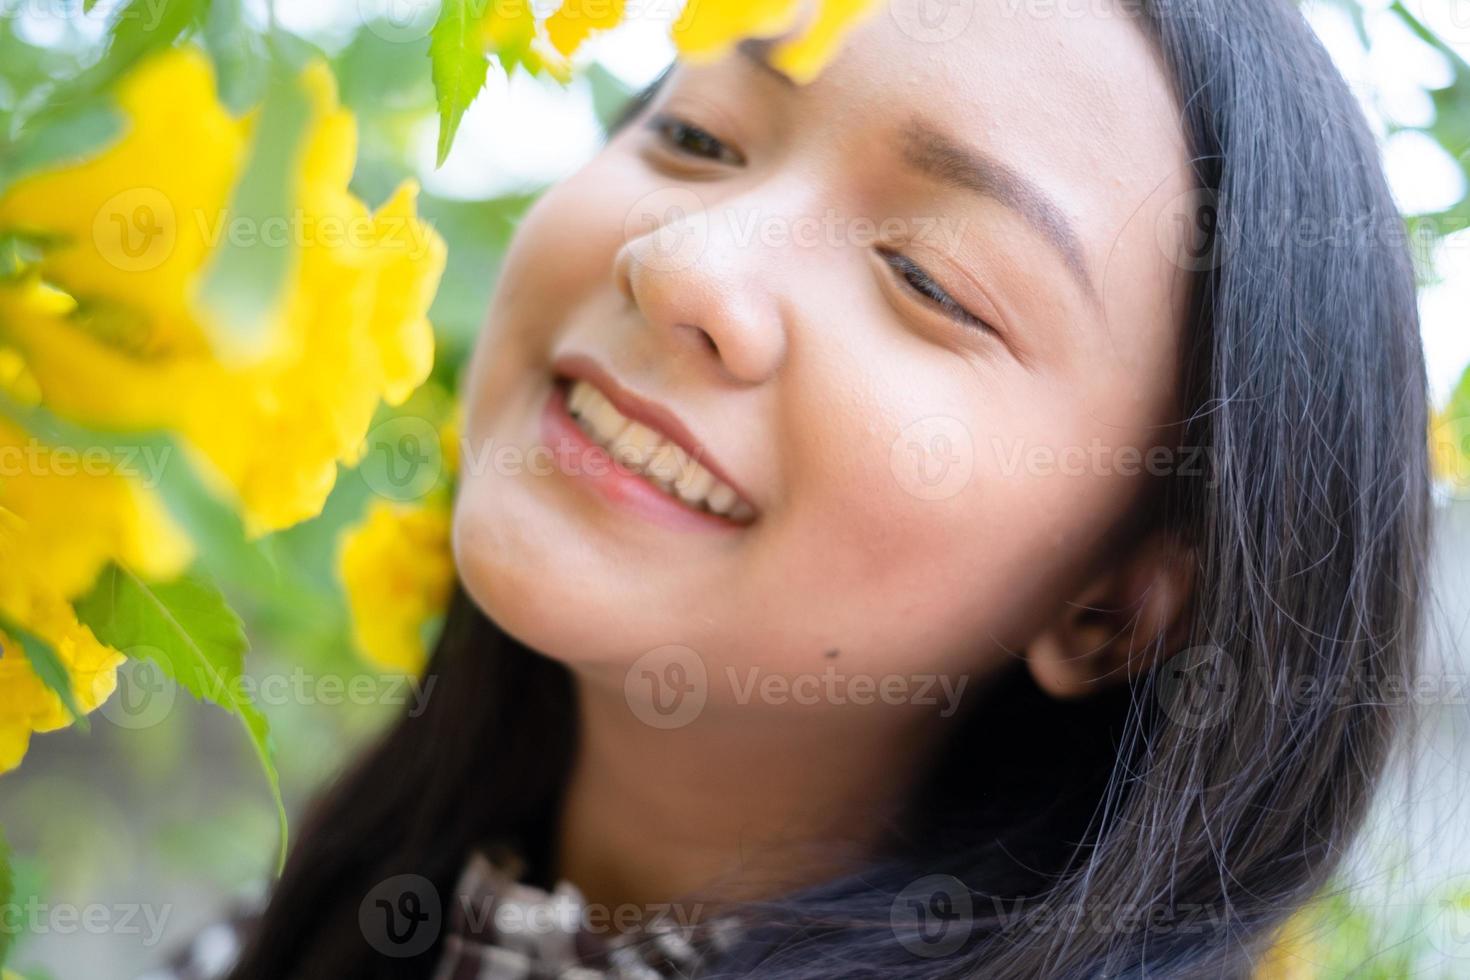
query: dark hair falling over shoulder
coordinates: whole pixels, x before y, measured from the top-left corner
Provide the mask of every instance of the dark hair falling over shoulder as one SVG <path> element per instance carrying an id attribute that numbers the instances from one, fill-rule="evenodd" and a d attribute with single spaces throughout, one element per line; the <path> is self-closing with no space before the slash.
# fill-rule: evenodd
<path id="1" fill-rule="evenodd" d="M 966 718 L 883 850 L 865 872 L 749 909 L 753 928 L 720 970 L 721 977 L 1224 977 L 1242 975 L 1281 922 L 1328 879 L 1360 826 L 1393 744 L 1418 647 L 1429 528 L 1426 386 L 1408 247 L 1369 132 L 1347 87 L 1289 0 L 1148 0 L 1139 15 L 1175 81 L 1200 188 L 1218 204 L 1208 260 L 1195 275 L 1183 373 L 1188 445 L 1205 447 L 1211 478 L 1173 476 L 1152 516 L 1194 545 L 1197 591 L 1190 646 L 1211 649 L 1236 682 L 1227 709 L 1209 725 L 1174 724 L 1160 712 L 1159 670 L 1119 693 L 1079 704 L 1047 699 L 1018 667 Z M 358 904 L 378 882 L 405 872 L 426 876 L 447 898 L 469 847 L 491 836 L 517 839 L 543 877 L 575 738 L 576 706 L 567 670 L 507 637 L 459 591 L 428 669 L 438 682 L 423 714 L 402 718 L 312 810 L 235 980 L 299 977 L 428 977 L 438 950 L 396 960 L 374 952 L 358 927 Z M 970 892 L 965 942 L 946 956 L 922 956 L 890 915 L 897 895 L 930 874 L 951 875 Z M 1308 242 L 1290 233 L 1291 221 L 1350 231 Z M 634 119 L 648 101 L 645 91 L 618 125 Z M 1302 699 L 1303 685 L 1337 696 Z"/>

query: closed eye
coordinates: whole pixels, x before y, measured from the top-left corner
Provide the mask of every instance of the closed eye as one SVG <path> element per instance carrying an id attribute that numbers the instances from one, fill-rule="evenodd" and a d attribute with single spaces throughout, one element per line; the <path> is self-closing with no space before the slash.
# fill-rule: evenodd
<path id="1" fill-rule="evenodd" d="M 685 120 L 663 113 L 652 116 L 647 125 L 658 134 L 661 140 L 677 153 L 736 166 L 743 165 L 746 161 L 741 153 L 704 129 Z"/>
<path id="2" fill-rule="evenodd" d="M 992 327 L 985 321 L 972 313 L 947 293 L 924 269 L 902 254 L 879 248 L 880 255 L 900 276 L 911 289 L 953 319 L 978 329 L 994 332 Z"/>

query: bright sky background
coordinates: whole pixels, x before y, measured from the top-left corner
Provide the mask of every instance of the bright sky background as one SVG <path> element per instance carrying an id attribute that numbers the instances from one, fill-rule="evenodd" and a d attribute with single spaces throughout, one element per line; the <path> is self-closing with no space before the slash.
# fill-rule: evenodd
<path id="1" fill-rule="evenodd" d="M 1304 0 L 1304 10 L 1356 93 L 1382 143 L 1391 184 L 1401 209 L 1410 214 L 1436 211 L 1460 199 L 1466 191 L 1463 169 L 1431 139 L 1413 131 L 1386 137 L 1392 128 L 1429 125 L 1435 112 L 1426 90 L 1445 86 L 1452 76 L 1446 59 L 1411 33 L 1387 8 L 1391 0 L 1363 0 L 1369 45 L 1364 47 L 1348 13 L 1332 0 Z M 487 87 L 466 114 L 451 155 L 441 169 L 433 169 L 436 122 L 427 118 L 417 138 L 417 154 L 425 188 L 451 197 L 478 198 L 515 188 L 534 187 L 572 173 L 598 148 L 599 134 L 588 85 L 579 78 L 569 90 L 519 74 L 511 81 L 492 70 Z M 1431 258 L 1437 282 L 1421 290 L 1423 333 L 1435 401 L 1442 405 L 1470 361 L 1470 231 L 1461 231 L 1447 238 Z M 283 26 L 333 49 L 362 22 L 384 16 L 403 27 L 398 36 L 407 43 L 421 43 L 438 4 L 433 0 L 315 0 L 276 3 L 276 17 Z M 648 82 L 674 57 L 665 12 L 662 20 L 643 16 L 588 42 L 578 58 L 594 58 L 633 88 Z M 69 29 L 99 35 L 106 15 L 120 0 L 105 0 L 83 21 L 52 17 L 57 0 L 0 0 L 0 6 L 19 10 L 21 35 L 37 42 L 59 42 Z M 1470 0 L 1405 0 L 1405 5 L 1470 60 Z M 263 24 L 266 0 L 246 0 Z M 629 9 L 654 9 L 672 4 L 634 2 Z M 555 0 L 535 0 L 538 11 L 556 6 Z M 499 137 L 508 131 L 518 135 L 511 141 Z"/>

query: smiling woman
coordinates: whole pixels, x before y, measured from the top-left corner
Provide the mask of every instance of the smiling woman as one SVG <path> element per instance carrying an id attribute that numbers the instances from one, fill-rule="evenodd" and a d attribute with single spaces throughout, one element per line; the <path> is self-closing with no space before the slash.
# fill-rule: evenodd
<path id="1" fill-rule="evenodd" d="M 465 381 L 464 456 L 497 446 L 495 466 L 465 466 L 452 519 L 457 596 L 428 670 L 440 693 L 404 719 L 316 807 L 234 977 L 302 976 L 1219 977 L 1248 975 L 1277 927 L 1329 877 L 1358 829 L 1400 722 L 1392 693 L 1413 676 L 1427 541 L 1426 391 L 1408 252 L 1369 135 L 1346 87 L 1288 0 L 1153 0 L 1072 7 L 981 2 L 963 30 L 939 34 L 897 14 L 864 20 L 817 79 L 797 85 L 750 42 L 719 59 L 677 65 L 633 101 L 597 157 L 539 198 L 517 229 Z M 1364 228 L 1361 238 L 1304 243 L 1282 223 Z M 1348 697 L 1300 698 L 1301 680 Z M 525 913 L 561 907 L 556 924 Z"/>

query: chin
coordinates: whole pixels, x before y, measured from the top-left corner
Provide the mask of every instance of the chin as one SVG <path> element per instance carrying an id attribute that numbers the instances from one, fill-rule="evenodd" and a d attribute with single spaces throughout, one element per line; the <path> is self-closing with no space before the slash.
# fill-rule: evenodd
<path id="1" fill-rule="evenodd" d="M 545 529 L 535 522 L 524 522 L 487 504 L 484 495 L 472 496 L 473 487 L 464 487 L 456 503 L 452 532 L 453 562 L 468 597 L 505 632 L 530 649 L 568 664 L 616 663 L 636 659 L 638 648 L 637 628 L 622 631 L 629 601 L 608 592 L 608 576 L 595 574 L 578 548 L 560 549 Z"/>

